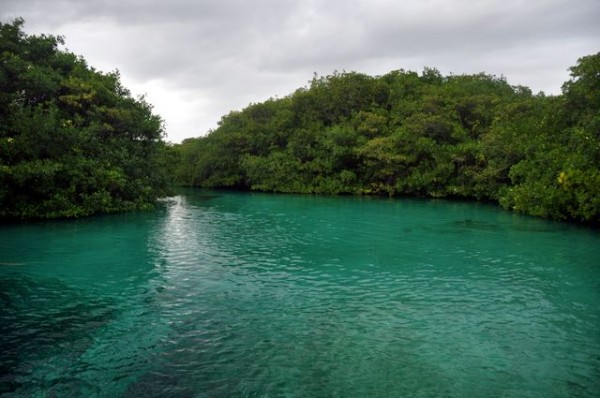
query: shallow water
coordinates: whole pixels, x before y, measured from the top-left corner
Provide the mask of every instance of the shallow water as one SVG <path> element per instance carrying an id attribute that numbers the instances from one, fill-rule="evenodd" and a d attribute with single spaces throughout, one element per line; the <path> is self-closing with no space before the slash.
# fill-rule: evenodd
<path id="1" fill-rule="evenodd" d="M 226 397 L 267 396 L 314 397 L 415 397 L 584 397 L 600 395 L 600 233 L 591 229 L 514 215 L 488 205 L 456 202 L 226 193 L 189 190 L 165 203 L 159 211 L 68 221 L 0 226 L 0 395 L 10 397 Z"/>

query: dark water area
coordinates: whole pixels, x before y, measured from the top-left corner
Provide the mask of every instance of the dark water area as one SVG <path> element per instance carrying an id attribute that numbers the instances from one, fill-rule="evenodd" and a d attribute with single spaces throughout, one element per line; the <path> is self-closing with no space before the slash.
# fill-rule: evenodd
<path id="1" fill-rule="evenodd" d="M 589 397 L 600 396 L 600 231 L 516 215 L 485 204 L 397 199 L 250 194 L 190 190 L 164 202 L 158 211 L 66 221 L 0 226 L 0 395 L 8 397 Z"/>

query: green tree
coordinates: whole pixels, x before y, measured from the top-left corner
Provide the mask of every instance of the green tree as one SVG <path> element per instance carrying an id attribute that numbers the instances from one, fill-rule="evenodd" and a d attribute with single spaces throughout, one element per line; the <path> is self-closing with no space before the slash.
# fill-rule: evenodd
<path id="1" fill-rule="evenodd" d="M 83 59 L 58 48 L 64 42 L 60 37 L 27 35 L 22 31 L 23 19 L 17 19 L 12 23 L 0 25 L 0 218 L 26 219 L 31 218 L 77 217 L 102 212 L 113 212 L 152 207 L 156 198 L 168 192 L 168 176 L 163 166 L 166 151 L 162 136 L 162 120 L 152 113 L 152 107 L 142 98 L 134 99 L 121 84 L 118 72 L 102 74 L 89 67 Z"/>
<path id="2" fill-rule="evenodd" d="M 205 137 L 187 142 L 178 147 L 183 164 L 179 166 L 184 183 L 207 187 L 231 187 L 276 192 L 340 194 L 413 195 L 431 197 L 455 197 L 494 201 L 509 209 L 534 215 L 558 219 L 597 222 L 600 211 L 600 138 L 598 59 L 597 55 L 582 58 L 572 70 L 572 79 L 565 84 L 562 96 L 533 95 L 527 87 L 509 85 L 504 78 L 483 74 L 442 76 L 436 69 L 426 68 L 422 74 L 400 70 L 376 77 L 353 72 L 336 73 L 322 77 L 315 75 L 308 87 L 300 88 L 287 97 L 253 105 L 225 116 L 217 129 Z"/>

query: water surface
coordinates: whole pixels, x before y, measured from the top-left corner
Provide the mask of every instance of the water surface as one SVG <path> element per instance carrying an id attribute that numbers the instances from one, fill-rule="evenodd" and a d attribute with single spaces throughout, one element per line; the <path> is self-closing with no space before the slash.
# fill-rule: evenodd
<path id="1" fill-rule="evenodd" d="M 487 205 L 471 203 L 344 197 L 322 197 L 187 191 L 153 212 L 0 227 L 0 395 L 10 397 L 273 397 L 392 397 L 409 396 L 432 397 L 590 397 L 600 395 L 600 233 L 591 229 L 518 216 Z"/>

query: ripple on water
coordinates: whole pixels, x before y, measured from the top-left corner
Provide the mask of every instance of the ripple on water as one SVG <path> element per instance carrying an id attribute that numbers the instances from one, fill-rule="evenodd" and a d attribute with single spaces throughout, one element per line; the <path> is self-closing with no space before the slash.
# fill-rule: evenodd
<path id="1" fill-rule="evenodd" d="M 15 396 L 185 396 L 593 396 L 600 388 L 600 299 L 596 232 L 511 216 L 491 207 L 457 203 L 230 194 L 197 194 L 193 192 L 164 203 L 163 212 L 12 229 L 0 229 L 0 245 L 11 245 L 0 262 L 22 265 L 0 268 L 0 393 Z M 90 243 L 82 250 L 77 239 Z"/>

